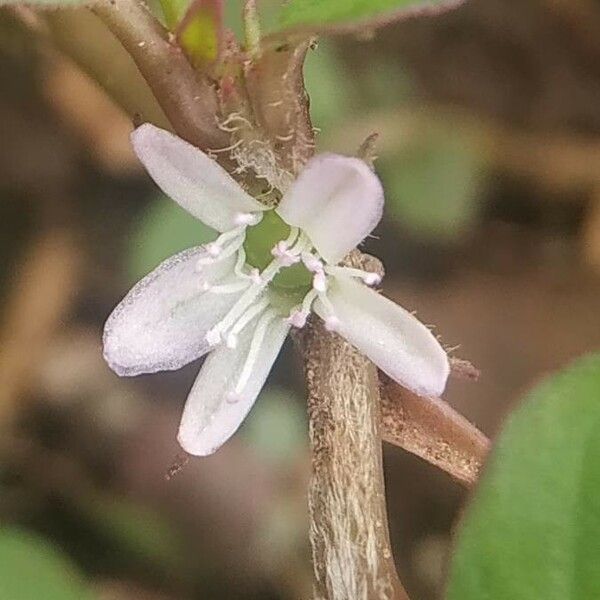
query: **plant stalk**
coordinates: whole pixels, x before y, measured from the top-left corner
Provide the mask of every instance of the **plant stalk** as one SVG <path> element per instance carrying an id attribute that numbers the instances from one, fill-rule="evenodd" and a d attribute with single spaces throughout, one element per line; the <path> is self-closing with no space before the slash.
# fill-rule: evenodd
<path id="1" fill-rule="evenodd" d="M 320 321 L 308 326 L 303 338 L 308 396 L 309 432 L 312 451 L 312 475 L 309 488 L 310 533 L 315 579 L 314 600 L 408 600 L 407 595 L 397 576 L 391 552 L 388 530 L 381 452 L 378 373 L 374 365 L 338 336 L 326 331 Z"/>

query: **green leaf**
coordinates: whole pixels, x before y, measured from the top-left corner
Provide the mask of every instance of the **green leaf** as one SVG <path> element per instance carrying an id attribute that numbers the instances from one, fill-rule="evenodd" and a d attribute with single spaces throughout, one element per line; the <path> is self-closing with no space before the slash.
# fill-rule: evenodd
<path id="1" fill-rule="evenodd" d="M 524 405 L 511 416 L 498 443 L 458 538 L 457 550 L 453 562 L 448 594 L 448 600 L 592 600 L 600 596 L 600 353 L 578 361 L 570 368 L 542 384 L 527 397 Z"/>
<path id="2" fill-rule="evenodd" d="M 129 270 L 132 281 L 136 281 L 148 273 L 161 262 L 170 256 L 182 250 L 208 242 L 216 237 L 216 233 L 211 229 L 179 207 L 171 200 L 161 195 L 149 207 L 137 230 L 133 233 L 129 256 Z"/>
<path id="3" fill-rule="evenodd" d="M 352 106 L 351 100 L 353 91 L 349 84 L 348 73 L 344 70 L 344 66 L 335 53 L 333 47 L 325 42 L 320 42 L 316 51 L 307 54 L 304 69 L 305 85 L 310 97 L 310 109 L 312 121 L 315 125 L 321 128 L 329 128 L 343 121 L 351 110 Z"/>
<path id="4" fill-rule="evenodd" d="M 299 460 L 299 456 L 306 450 L 306 416 L 295 393 L 287 389 L 275 387 L 267 387 L 261 393 L 255 406 L 243 426 L 242 433 L 260 457 L 266 462 L 273 466 L 288 466 Z"/>
<path id="5" fill-rule="evenodd" d="M 392 156 L 382 157 L 377 163 L 377 169 L 381 176 L 386 190 L 386 212 L 389 218 L 404 227 L 408 227 L 423 236 L 445 241 L 457 238 L 469 228 L 476 214 L 478 193 L 480 188 L 480 167 L 475 151 L 468 139 L 457 132 L 435 132 L 422 131 L 418 138 L 406 144 L 402 151 Z"/>
<path id="6" fill-rule="evenodd" d="M 0 531 L 0 599 L 8 600 L 90 600 L 92 597 L 75 568 L 67 558 L 45 540 L 34 535 L 17 529 L 4 527 Z"/>
<path id="7" fill-rule="evenodd" d="M 164 17 L 166 25 L 170 30 L 174 30 L 187 11 L 192 0 L 160 0 L 160 4 Z"/>
<path id="8" fill-rule="evenodd" d="M 434 14 L 454 7 L 462 3 L 461 0 L 292 0 L 282 8 L 281 17 L 281 22 L 284 28 L 306 30 L 315 32 L 322 31 L 355 31 L 364 27 L 375 27 L 393 22 L 417 14 Z"/>
<path id="9" fill-rule="evenodd" d="M 162 515 L 151 508 L 129 500 L 126 498 L 97 496 L 81 502 L 80 509 L 87 522 L 100 532 L 104 539 L 109 541 L 123 552 L 123 562 L 147 564 L 158 572 L 164 571 L 173 574 L 181 567 L 180 563 L 181 557 L 185 556 L 183 542 L 173 525 Z"/>
<path id="10" fill-rule="evenodd" d="M 180 43 L 196 66 L 215 62 L 220 58 L 221 52 L 223 29 L 223 17 L 222 0 L 194 0 L 179 23 L 177 36 Z"/>

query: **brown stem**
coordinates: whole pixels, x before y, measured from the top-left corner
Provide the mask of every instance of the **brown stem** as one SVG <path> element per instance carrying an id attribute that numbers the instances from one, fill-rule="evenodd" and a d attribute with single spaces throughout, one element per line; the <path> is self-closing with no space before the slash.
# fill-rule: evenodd
<path id="1" fill-rule="evenodd" d="M 315 577 L 315 599 L 322 600 L 392 600 L 404 600 L 408 598 L 397 576 L 393 562 L 388 533 L 379 428 L 380 419 L 377 371 L 373 365 L 339 337 L 325 331 L 320 321 L 309 326 L 304 337 L 305 361 L 308 392 L 309 430 L 312 452 L 313 471 L 309 489 L 310 531 Z"/>
<path id="2" fill-rule="evenodd" d="M 120 41 L 131 56 L 152 90 L 161 107 L 178 135 L 203 149 L 220 149 L 228 144 L 228 136 L 217 127 L 218 104 L 215 90 L 208 80 L 195 71 L 180 48 L 169 41 L 169 34 L 140 0 L 99 0 L 92 9 Z"/>
<path id="3" fill-rule="evenodd" d="M 477 480 L 481 468 L 489 449 L 489 440 L 473 425 L 442 399 L 417 396 L 386 377 L 381 375 L 381 428 L 383 440 L 399 446 L 447 472 L 454 478 L 464 484 L 471 485 Z"/>

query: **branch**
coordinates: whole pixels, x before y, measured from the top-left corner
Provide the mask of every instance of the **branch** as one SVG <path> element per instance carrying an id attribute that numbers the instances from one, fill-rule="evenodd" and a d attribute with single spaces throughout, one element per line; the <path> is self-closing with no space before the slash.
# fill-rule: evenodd
<path id="1" fill-rule="evenodd" d="M 477 479 L 481 468 L 489 449 L 489 440 L 473 425 L 444 401 L 438 398 L 420 397 L 405 389 L 382 374 L 380 378 L 382 436 L 384 440 L 420 457 L 450 474 L 455 479 L 466 485 L 472 485 Z"/>
<path id="2" fill-rule="evenodd" d="M 141 73 L 145 78 L 162 109 L 178 135 L 205 150 L 222 148 L 228 144 L 228 136 L 217 127 L 218 103 L 215 89 L 208 80 L 195 71 L 179 47 L 171 43 L 168 32 L 153 16 L 141 0 L 99 0 L 91 9 L 106 25 L 119 40 L 135 62 Z"/>
<path id="3" fill-rule="evenodd" d="M 64 54 L 76 63 L 84 72 L 101 85 L 110 97 L 123 108 L 131 118 L 135 115 L 142 116 L 144 120 L 163 128 L 170 129 L 171 125 L 131 57 L 100 19 L 88 10 L 83 8 L 39 12 L 38 16 L 48 27 L 51 40 L 59 49 Z"/>

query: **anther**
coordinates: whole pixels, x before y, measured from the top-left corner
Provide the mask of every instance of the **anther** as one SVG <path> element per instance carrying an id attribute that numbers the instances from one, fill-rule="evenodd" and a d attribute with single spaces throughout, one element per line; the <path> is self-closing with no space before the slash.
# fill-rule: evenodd
<path id="1" fill-rule="evenodd" d="M 256 215 L 252 213 L 245 213 L 239 212 L 234 217 L 234 224 L 238 226 L 249 226 L 256 225 L 260 220 L 260 215 Z"/>
<path id="2" fill-rule="evenodd" d="M 238 343 L 238 337 L 234 334 L 230 333 L 226 338 L 226 343 L 227 347 L 231 349 L 235 349 L 237 347 Z"/>
<path id="3" fill-rule="evenodd" d="M 367 286 L 376 286 L 380 284 L 382 280 L 381 276 L 379 274 L 372 272 L 366 272 L 364 276 L 362 278 L 364 282 Z"/>
<path id="4" fill-rule="evenodd" d="M 221 334 L 219 330 L 215 328 L 213 328 L 206 333 L 205 338 L 206 342 L 211 346 L 215 346 L 221 342 Z"/>
<path id="5" fill-rule="evenodd" d="M 282 266 L 288 267 L 300 261 L 300 257 L 290 251 L 289 247 L 285 241 L 280 241 L 271 249 L 271 254 L 279 260 Z"/>
<path id="6" fill-rule="evenodd" d="M 220 245 L 214 242 L 213 242 L 206 244 L 205 248 L 207 252 L 211 257 L 215 258 L 219 256 L 223 249 Z"/>
<path id="7" fill-rule="evenodd" d="M 327 279 L 325 273 L 321 271 L 314 274 L 312 286 L 317 292 L 322 293 L 327 290 Z"/>
<path id="8" fill-rule="evenodd" d="M 312 272 L 319 272 L 323 270 L 323 263 L 317 257 L 312 254 L 308 253 L 302 253 L 302 261 L 308 270 Z"/>
<path id="9" fill-rule="evenodd" d="M 253 283 L 258 285 L 262 283 L 262 278 L 260 272 L 258 268 L 252 268 L 250 272 L 249 276 Z"/>
<path id="10" fill-rule="evenodd" d="M 326 317 L 325 322 L 324 320 L 325 327 L 327 331 L 333 332 L 337 331 L 338 328 L 340 323 L 338 318 L 334 315 L 329 315 L 331 316 Z"/>
<path id="11" fill-rule="evenodd" d="M 291 326 L 298 328 L 303 328 L 306 324 L 308 316 L 308 313 L 302 310 L 296 310 L 291 313 L 286 320 Z"/>

